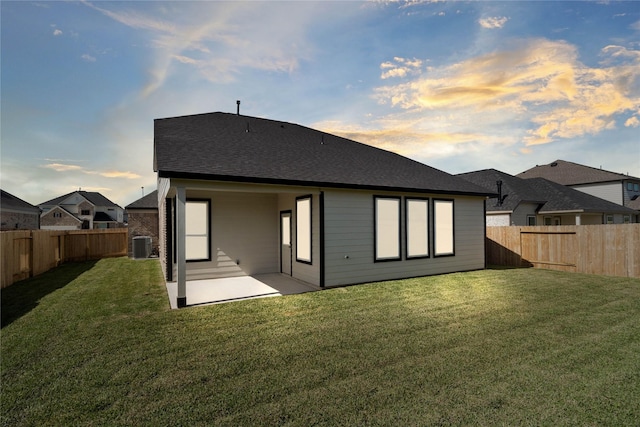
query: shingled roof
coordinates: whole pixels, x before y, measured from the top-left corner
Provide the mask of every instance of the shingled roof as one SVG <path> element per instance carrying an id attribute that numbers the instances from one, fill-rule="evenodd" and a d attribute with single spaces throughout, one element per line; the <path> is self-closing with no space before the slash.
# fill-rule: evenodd
<path id="1" fill-rule="evenodd" d="M 493 193 L 460 178 L 391 152 L 296 124 L 234 114 L 219 112 L 154 120 L 154 169 L 162 177 L 201 179 L 294 185 L 410 191 L 486 196 Z"/>
<path id="2" fill-rule="evenodd" d="M 457 176 L 490 190 L 497 192 L 497 181 L 502 181 L 502 194 L 507 196 L 500 205 L 496 197 L 488 200 L 486 205 L 487 211 L 514 211 L 520 203 L 525 202 L 543 204 L 547 199 L 536 191 L 527 181 L 494 169 L 483 170 L 459 174 Z"/>
<path id="3" fill-rule="evenodd" d="M 0 190 L 0 205 L 3 209 L 25 211 L 32 212 L 36 214 L 40 214 L 40 209 L 21 199 L 3 190 Z"/>
<path id="4" fill-rule="evenodd" d="M 158 210 L 158 194 L 156 189 L 141 198 L 133 202 L 125 207 L 125 209 L 153 209 Z"/>
<path id="5" fill-rule="evenodd" d="M 518 174 L 516 176 L 523 179 L 534 178 L 544 178 L 563 185 L 575 185 L 604 182 L 619 181 L 627 179 L 634 178 L 623 174 L 608 171 L 561 160 L 557 160 L 546 165 L 539 165 Z"/>
<path id="6" fill-rule="evenodd" d="M 74 191 L 39 204 L 39 206 L 55 205 L 59 205 L 61 203 L 73 194 L 77 193 L 83 196 L 87 200 L 95 206 L 119 206 L 98 192 L 91 192 L 80 190 Z"/>
<path id="7" fill-rule="evenodd" d="M 587 213 L 606 213 L 637 214 L 634 210 L 600 198 L 551 181 L 543 178 L 533 178 L 527 179 L 538 194 L 542 194 L 547 201 L 539 212 L 542 213 L 549 213 L 565 211 L 579 211 Z"/>
<path id="8" fill-rule="evenodd" d="M 513 211 L 521 202 L 540 203 L 539 213 L 575 212 L 594 213 L 609 213 L 636 214 L 634 210 L 551 181 L 543 178 L 524 179 L 501 172 L 494 169 L 489 169 L 457 175 L 458 176 L 489 189 L 496 186 L 496 180 L 503 181 L 502 194 L 507 196 L 502 206 L 498 206 L 495 198 L 487 202 L 487 211 Z"/>

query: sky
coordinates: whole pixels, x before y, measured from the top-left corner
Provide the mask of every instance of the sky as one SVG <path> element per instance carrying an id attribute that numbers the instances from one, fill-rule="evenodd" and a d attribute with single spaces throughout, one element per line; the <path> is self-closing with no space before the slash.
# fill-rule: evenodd
<path id="1" fill-rule="evenodd" d="M 475 2 L 414 1 L 405 2 L 307 1 L 285 2 L 266 1 L 130 2 L 94 1 L 1 1 L 0 188 L 35 205 L 75 190 L 97 191 L 123 207 L 157 188 L 153 164 L 153 119 L 218 111 L 235 113 L 240 99 L 240 114 L 300 124 L 392 151 L 453 174 L 491 168 L 513 174 L 559 159 L 640 177 L 640 2 L 523 1 Z"/>

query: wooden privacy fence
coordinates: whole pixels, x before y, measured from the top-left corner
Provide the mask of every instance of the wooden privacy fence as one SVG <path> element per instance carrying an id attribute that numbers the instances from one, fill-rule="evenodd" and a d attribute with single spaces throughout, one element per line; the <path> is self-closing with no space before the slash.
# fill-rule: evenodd
<path id="1" fill-rule="evenodd" d="M 41 274 L 67 261 L 82 261 L 109 257 L 126 256 L 128 231 L 125 227 L 120 229 L 63 231 L 59 230 L 34 230 L 4 231 L 0 233 L 0 245 L 2 260 L 1 282 L 0 287 L 4 288 L 18 281 Z"/>
<path id="2" fill-rule="evenodd" d="M 487 264 L 520 267 L 525 266 L 566 271 L 626 277 L 640 277 L 640 224 L 622 224 L 618 225 L 545 226 L 521 226 L 487 227 L 486 232 L 487 239 L 486 252 Z"/>

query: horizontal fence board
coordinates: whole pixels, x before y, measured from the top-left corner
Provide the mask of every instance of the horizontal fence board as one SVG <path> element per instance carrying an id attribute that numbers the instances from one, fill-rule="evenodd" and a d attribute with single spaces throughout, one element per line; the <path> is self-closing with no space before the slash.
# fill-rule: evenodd
<path id="1" fill-rule="evenodd" d="M 126 228 L 104 230 L 75 230 L 71 231 L 55 230 L 34 230 L 4 231 L 0 233 L 0 246 L 2 253 L 2 270 L 0 287 L 4 288 L 18 281 L 41 274 L 65 262 L 74 261 L 81 261 L 127 255 L 128 232 Z"/>
<path id="2" fill-rule="evenodd" d="M 487 241 L 486 250 L 487 264 L 519 267 L 523 266 L 604 275 L 630 277 L 640 277 L 640 224 L 557 226 L 535 226 L 521 227 L 517 226 L 487 227 L 486 232 Z"/>

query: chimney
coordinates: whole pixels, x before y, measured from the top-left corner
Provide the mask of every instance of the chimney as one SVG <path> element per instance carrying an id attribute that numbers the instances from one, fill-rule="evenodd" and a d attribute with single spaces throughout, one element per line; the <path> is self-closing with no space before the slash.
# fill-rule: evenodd
<path id="1" fill-rule="evenodd" d="M 240 107 L 241 101 L 239 100 L 236 101 L 237 105 L 237 115 L 240 115 Z"/>

